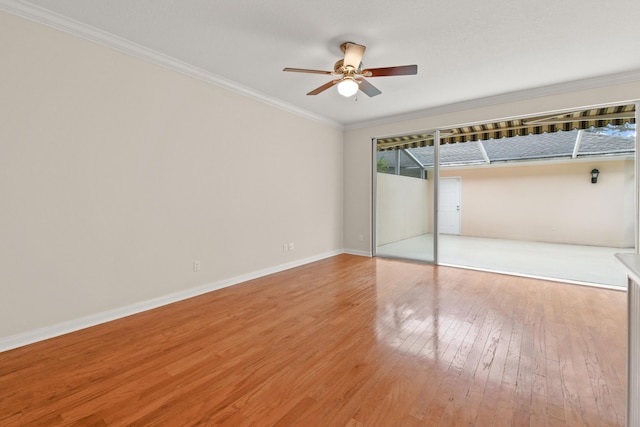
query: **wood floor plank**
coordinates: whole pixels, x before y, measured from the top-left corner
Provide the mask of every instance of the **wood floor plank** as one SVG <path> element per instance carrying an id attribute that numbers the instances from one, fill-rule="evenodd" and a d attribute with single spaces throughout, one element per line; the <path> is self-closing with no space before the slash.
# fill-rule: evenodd
<path id="1" fill-rule="evenodd" d="M 0 354 L 0 426 L 141 425 L 298 426 L 520 426 L 625 425 L 625 396 L 626 298 L 623 292 L 399 261 L 341 255 Z"/>

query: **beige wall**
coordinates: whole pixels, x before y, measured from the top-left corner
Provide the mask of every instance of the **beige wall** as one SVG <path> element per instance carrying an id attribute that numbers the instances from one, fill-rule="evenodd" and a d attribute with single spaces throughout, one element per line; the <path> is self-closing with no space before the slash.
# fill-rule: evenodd
<path id="1" fill-rule="evenodd" d="M 433 181 L 383 173 L 377 173 L 377 185 L 376 189 L 377 197 L 377 245 L 382 245 L 427 233 L 432 222 L 432 198 L 431 185 Z"/>
<path id="2" fill-rule="evenodd" d="M 443 111 L 409 120 L 401 120 L 345 130 L 344 159 L 345 170 L 344 179 L 344 240 L 345 250 L 361 253 L 371 252 L 371 209 L 372 167 L 371 162 L 372 138 L 438 129 L 462 124 L 495 120 L 505 118 L 613 103 L 630 102 L 640 98 L 640 80 L 631 83 L 615 84 L 594 89 L 577 90 L 572 92 L 563 92 L 555 95 L 537 96 L 519 101 L 484 100 L 487 106 L 449 112 Z M 634 200 L 625 200 L 632 205 Z M 359 240 L 359 235 L 364 235 L 363 239 Z M 625 212 L 634 212 L 628 208 Z"/>
<path id="3" fill-rule="evenodd" d="M 342 250 L 343 180 L 342 130 L 303 118 L 81 39 L 0 11 L 0 121 L 0 339 L 259 270 Z M 283 243 L 295 242 L 295 252 L 283 252 Z M 201 260 L 201 272 L 192 272 L 192 260 Z"/>
<path id="4" fill-rule="evenodd" d="M 575 161 L 570 163 L 517 166 L 447 169 L 441 171 L 441 177 L 461 177 L 462 186 L 461 225 L 461 235 L 497 238 L 619 247 L 633 247 L 633 206 L 627 202 L 633 199 L 634 164 L 632 160 L 602 160 L 589 162 Z M 600 172 L 598 183 L 592 185 L 590 171 L 596 167 Z"/>

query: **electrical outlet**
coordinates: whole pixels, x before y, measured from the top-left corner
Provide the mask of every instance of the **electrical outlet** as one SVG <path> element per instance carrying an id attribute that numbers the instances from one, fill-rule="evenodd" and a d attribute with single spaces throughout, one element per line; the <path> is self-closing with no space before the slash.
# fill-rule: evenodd
<path id="1" fill-rule="evenodd" d="M 193 263 L 193 271 L 195 272 L 199 272 L 201 267 L 200 261 L 198 260 L 194 260 Z"/>
<path id="2" fill-rule="evenodd" d="M 292 242 L 288 244 L 288 250 L 291 251 L 295 250 L 295 246 L 293 242 Z"/>
<path id="3" fill-rule="evenodd" d="M 289 248 L 288 244 L 284 243 L 286 244 L 283 244 L 283 252 L 287 252 L 289 249 Z"/>

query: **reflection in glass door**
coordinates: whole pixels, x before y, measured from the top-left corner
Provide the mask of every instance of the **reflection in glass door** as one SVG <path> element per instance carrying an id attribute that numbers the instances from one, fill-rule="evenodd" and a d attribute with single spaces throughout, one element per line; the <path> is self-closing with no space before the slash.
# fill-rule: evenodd
<path id="1" fill-rule="evenodd" d="M 421 135 L 424 139 L 419 142 L 429 149 L 428 154 L 419 158 L 401 144 L 394 146 L 384 146 L 374 141 L 375 175 L 374 179 L 375 233 L 375 256 L 406 259 L 429 262 L 435 262 L 436 256 L 434 237 L 435 223 L 434 208 L 436 181 L 436 151 L 433 144 L 434 133 Z"/>

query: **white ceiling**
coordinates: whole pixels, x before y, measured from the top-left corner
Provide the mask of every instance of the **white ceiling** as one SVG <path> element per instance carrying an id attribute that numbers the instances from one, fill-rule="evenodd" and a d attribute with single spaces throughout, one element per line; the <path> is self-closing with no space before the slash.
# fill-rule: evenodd
<path id="1" fill-rule="evenodd" d="M 605 2 L 598 0 L 451 0 L 447 1 L 425 0 L 325 0 L 316 2 L 297 0 L 1 0 L 3 5 L 42 8 L 145 47 L 201 69 L 219 79 L 277 104 L 346 126 L 350 126 L 465 101 L 571 82 L 640 71 L 640 0 Z M 334 87 L 314 97 L 305 94 L 329 80 L 332 76 L 281 72 L 284 66 L 331 70 L 335 61 L 343 56 L 338 47 L 345 40 L 368 46 L 362 63 L 368 68 L 418 64 L 418 75 L 369 79 L 383 94 L 372 98 L 360 93 L 357 99 L 340 97 Z"/>

